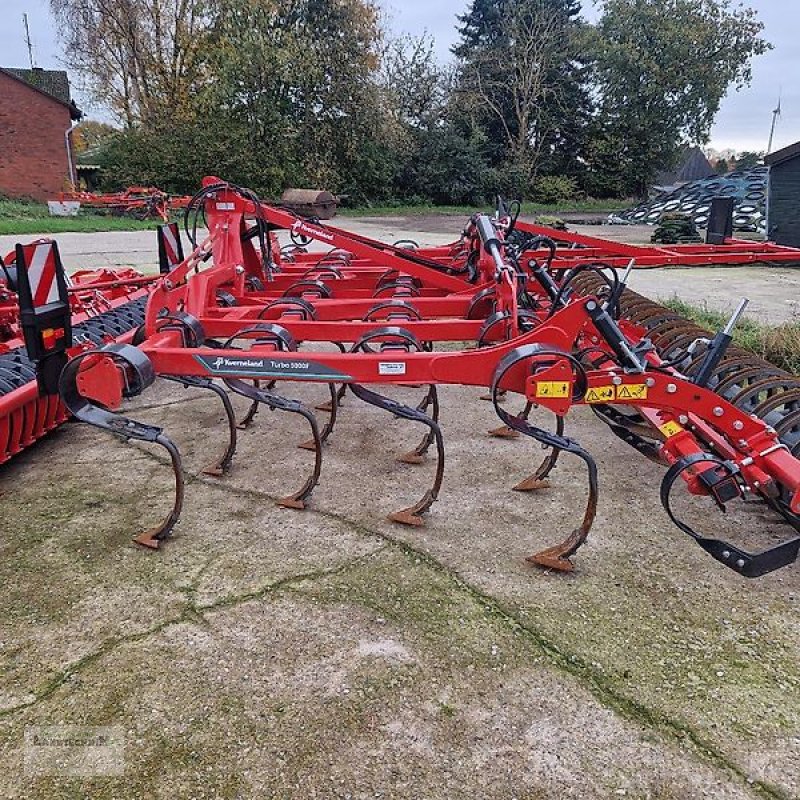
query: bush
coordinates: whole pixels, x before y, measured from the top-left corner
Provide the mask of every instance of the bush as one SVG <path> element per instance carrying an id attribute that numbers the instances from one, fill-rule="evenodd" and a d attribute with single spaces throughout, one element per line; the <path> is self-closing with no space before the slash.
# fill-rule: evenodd
<path id="1" fill-rule="evenodd" d="M 734 330 L 733 336 L 736 343 L 750 350 L 765 360 L 794 375 L 800 375 L 800 322 L 788 322 L 777 325 L 766 325 L 746 316 L 739 322 Z M 664 305 L 713 333 L 725 325 L 729 315 L 703 307 L 694 306 L 676 297 L 664 301 Z"/>
<path id="2" fill-rule="evenodd" d="M 531 184 L 529 193 L 531 201 L 544 204 L 555 205 L 562 203 L 568 203 L 577 199 L 578 191 L 577 181 L 571 177 L 559 175 L 537 177 Z"/>

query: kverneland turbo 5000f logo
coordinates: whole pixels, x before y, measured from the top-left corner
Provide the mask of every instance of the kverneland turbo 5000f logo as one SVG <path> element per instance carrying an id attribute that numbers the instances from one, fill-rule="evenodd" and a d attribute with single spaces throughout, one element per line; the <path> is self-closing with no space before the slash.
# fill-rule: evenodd
<path id="1" fill-rule="evenodd" d="M 317 380 L 321 378 L 335 380 L 351 380 L 351 376 L 320 363 L 304 359 L 297 360 L 244 356 L 233 358 L 222 356 L 208 356 L 194 355 L 195 359 L 211 374 L 220 376 L 292 378 L 299 379 Z"/>

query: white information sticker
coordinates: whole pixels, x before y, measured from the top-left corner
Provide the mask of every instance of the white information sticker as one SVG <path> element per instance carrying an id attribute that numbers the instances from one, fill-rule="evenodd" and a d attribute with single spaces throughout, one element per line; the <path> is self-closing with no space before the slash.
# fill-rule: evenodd
<path id="1" fill-rule="evenodd" d="M 406 375 L 406 364 L 403 362 L 379 362 L 378 367 L 379 375 Z"/>

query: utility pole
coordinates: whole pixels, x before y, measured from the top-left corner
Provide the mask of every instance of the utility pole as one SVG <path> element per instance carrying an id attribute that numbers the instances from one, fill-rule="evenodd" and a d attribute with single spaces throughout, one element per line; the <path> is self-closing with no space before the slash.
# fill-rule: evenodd
<path id="1" fill-rule="evenodd" d="M 768 155 L 772 150 L 773 141 L 777 120 L 781 115 L 781 94 L 779 91 L 779 95 L 777 107 L 772 111 L 772 121 L 767 150 Z"/>
<path id="2" fill-rule="evenodd" d="M 27 13 L 23 13 L 22 17 L 25 31 L 25 35 L 31 69 L 34 69 L 35 65 L 32 42 L 31 40 Z"/>

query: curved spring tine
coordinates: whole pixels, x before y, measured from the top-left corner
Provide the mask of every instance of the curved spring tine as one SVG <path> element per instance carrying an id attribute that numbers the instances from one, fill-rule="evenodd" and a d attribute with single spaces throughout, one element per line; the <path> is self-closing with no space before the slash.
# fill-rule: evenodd
<path id="1" fill-rule="evenodd" d="M 219 477 L 225 474 L 229 468 L 236 450 L 237 440 L 237 424 L 233 407 L 227 393 L 210 379 L 196 376 L 180 376 L 162 375 L 163 378 L 182 384 L 183 386 L 209 390 L 216 394 L 222 402 L 228 424 L 229 436 L 226 448 L 221 455 L 202 471 L 204 474 L 215 477 Z"/>
<path id="2" fill-rule="evenodd" d="M 712 557 L 745 577 L 755 578 L 794 563 L 800 555 L 800 537 L 796 523 L 791 519 L 792 515 L 790 511 L 788 516 L 773 502 L 767 503 L 779 511 L 790 522 L 794 535 L 786 539 L 757 552 L 749 552 L 721 539 L 705 536 L 697 532 L 686 522 L 678 517 L 671 504 L 672 488 L 686 469 L 697 468 L 698 464 L 705 463 L 713 469 L 725 470 L 728 478 L 736 479 L 736 474 L 722 458 L 712 453 L 696 453 L 684 457 L 675 462 L 664 475 L 660 490 L 661 503 L 671 520 L 678 528 L 691 537 Z M 723 512 L 726 506 L 714 497 Z"/>
<path id="3" fill-rule="evenodd" d="M 415 465 L 424 463 L 424 457 L 431 445 L 435 440 L 435 434 L 433 429 L 430 427 L 416 448 L 398 457 L 399 462 Z M 430 384 L 427 392 L 425 396 L 417 406 L 417 410 L 424 413 L 430 405 L 432 409 L 430 417 L 434 422 L 438 423 L 440 406 L 439 407 L 438 393 L 435 384 Z"/>
<path id="4" fill-rule="evenodd" d="M 588 491 L 587 504 L 581 524 L 560 543 L 529 556 L 526 561 L 543 567 L 560 571 L 569 572 L 575 568 L 570 558 L 586 540 L 595 517 L 599 493 L 598 474 L 596 463 L 590 454 L 573 440 L 558 433 L 550 433 L 531 424 L 525 419 L 511 414 L 499 405 L 499 384 L 509 369 L 528 356 L 523 347 L 518 351 L 513 351 L 498 366 L 492 383 L 493 404 L 500 419 L 509 427 L 550 447 L 555 451 L 566 451 L 580 458 L 586 464 L 588 476 Z"/>
<path id="5" fill-rule="evenodd" d="M 84 351 L 67 363 L 62 372 L 59 381 L 59 393 L 64 404 L 76 419 L 119 436 L 126 441 L 131 439 L 156 444 L 166 449 L 169 454 L 175 480 L 175 496 L 171 511 L 160 524 L 135 537 L 134 542 L 150 549 L 158 549 L 160 543 L 170 535 L 180 516 L 184 498 L 184 480 L 180 453 L 177 447 L 161 428 L 141 423 L 106 409 L 89 401 L 78 389 L 77 378 L 82 363 L 89 356 L 107 356 L 124 369 L 126 376 L 125 397 L 134 397 L 154 382 L 155 374 L 152 364 L 145 354 L 135 346 L 124 344 L 111 344 L 99 349 Z"/>
<path id="6" fill-rule="evenodd" d="M 176 445 L 166 436 L 160 433 L 152 441 L 164 447 L 169 453 L 175 480 L 175 496 L 173 507 L 165 520 L 157 525 L 133 538 L 135 543 L 147 548 L 157 550 L 161 542 L 169 536 L 179 519 L 183 504 L 185 493 L 185 487 L 180 453 Z"/>
<path id="7" fill-rule="evenodd" d="M 409 507 L 393 513 L 389 515 L 388 520 L 400 523 L 419 527 L 425 524 L 421 515 L 428 511 L 438 496 L 443 477 L 445 456 L 443 438 L 438 422 L 419 409 L 404 405 L 358 384 L 349 384 L 350 388 L 357 397 L 365 402 L 387 411 L 399 417 L 424 424 L 429 428 L 435 442 L 437 451 L 437 465 L 434 480 L 431 487 L 418 502 Z"/>
<path id="8" fill-rule="evenodd" d="M 342 384 L 336 392 L 336 405 L 341 406 L 346 393 L 346 385 Z M 315 406 L 316 410 L 331 412 L 333 408 L 333 400 L 329 400 Z"/>
<path id="9" fill-rule="evenodd" d="M 251 424 L 259 409 L 259 401 L 253 400 L 245 415 L 237 424 L 237 428 L 240 430 L 246 430 Z M 266 387 L 267 390 L 271 390 L 275 384 L 274 380 L 268 383 Z M 257 379 L 252 382 L 256 388 L 260 388 L 261 382 Z"/>
<path id="10" fill-rule="evenodd" d="M 489 435 L 497 438 L 514 439 L 520 437 L 520 433 L 507 425 L 504 425 L 488 431 Z M 524 409 L 518 416 L 526 421 L 533 407 L 533 402 L 527 402 Z"/>
<path id="11" fill-rule="evenodd" d="M 537 490 L 551 487 L 551 482 L 547 478 L 549 474 L 556 466 L 559 455 L 561 451 L 559 447 L 553 446 L 534 472 L 526 478 L 513 487 L 514 491 L 524 492 Z M 556 436 L 563 436 L 564 430 L 564 418 L 556 414 Z M 523 418 L 527 421 L 527 415 Z"/>
<path id="12" fill-rule="evenodd" d="M 301 415 L 308 421 L 312 431 L 312 440 L 314 444 L 315 460 L 312 473 L 299 490 L 276 502 L 279 506 L 303 510 L 306 506 L 306 501 L 311 494 L 318 482 L 321 470 L 322 454 L 322 443 L 318 424 L 314 414 L 298 401 L 289 399 L 259 388 L 240 379 L 227 378 L 223 380 L 230 389 L 258 403 L 264 403 L 271 408 Z"/>
<path id="13" fill-rule="evenodd" d="M 330 412 L 330 416 L 320 432 L 319 437 L 319 444 L 325 443 L 332 432 L 337 418 L 337 411 L 339 403 L 339 392 L 343 392 L 345 388 L 344 384 L 339 391 L 334 383 L 329 383 L 330 400 L 324 404 Z M 313 438 L 298 445 L 299 448 L 311 451 L 316 449 L 317 443 Z M 320 408 L 320 405 L 315 408 Z"/>
<path id="14" fill-rule="evenodd" d="M 315 406 L 316 410 L 326 411 L 332 414 L 333 410 L 334 404 L 341 406 L 343 400 L 346 394 L 346 386 L 342 385 L 336 392 L 335 403 L 333 398 L 330 400 L 319 404 Z M 347 352 L 345 346 L 339 342 L 332 342 L 343 353 Z"/>

